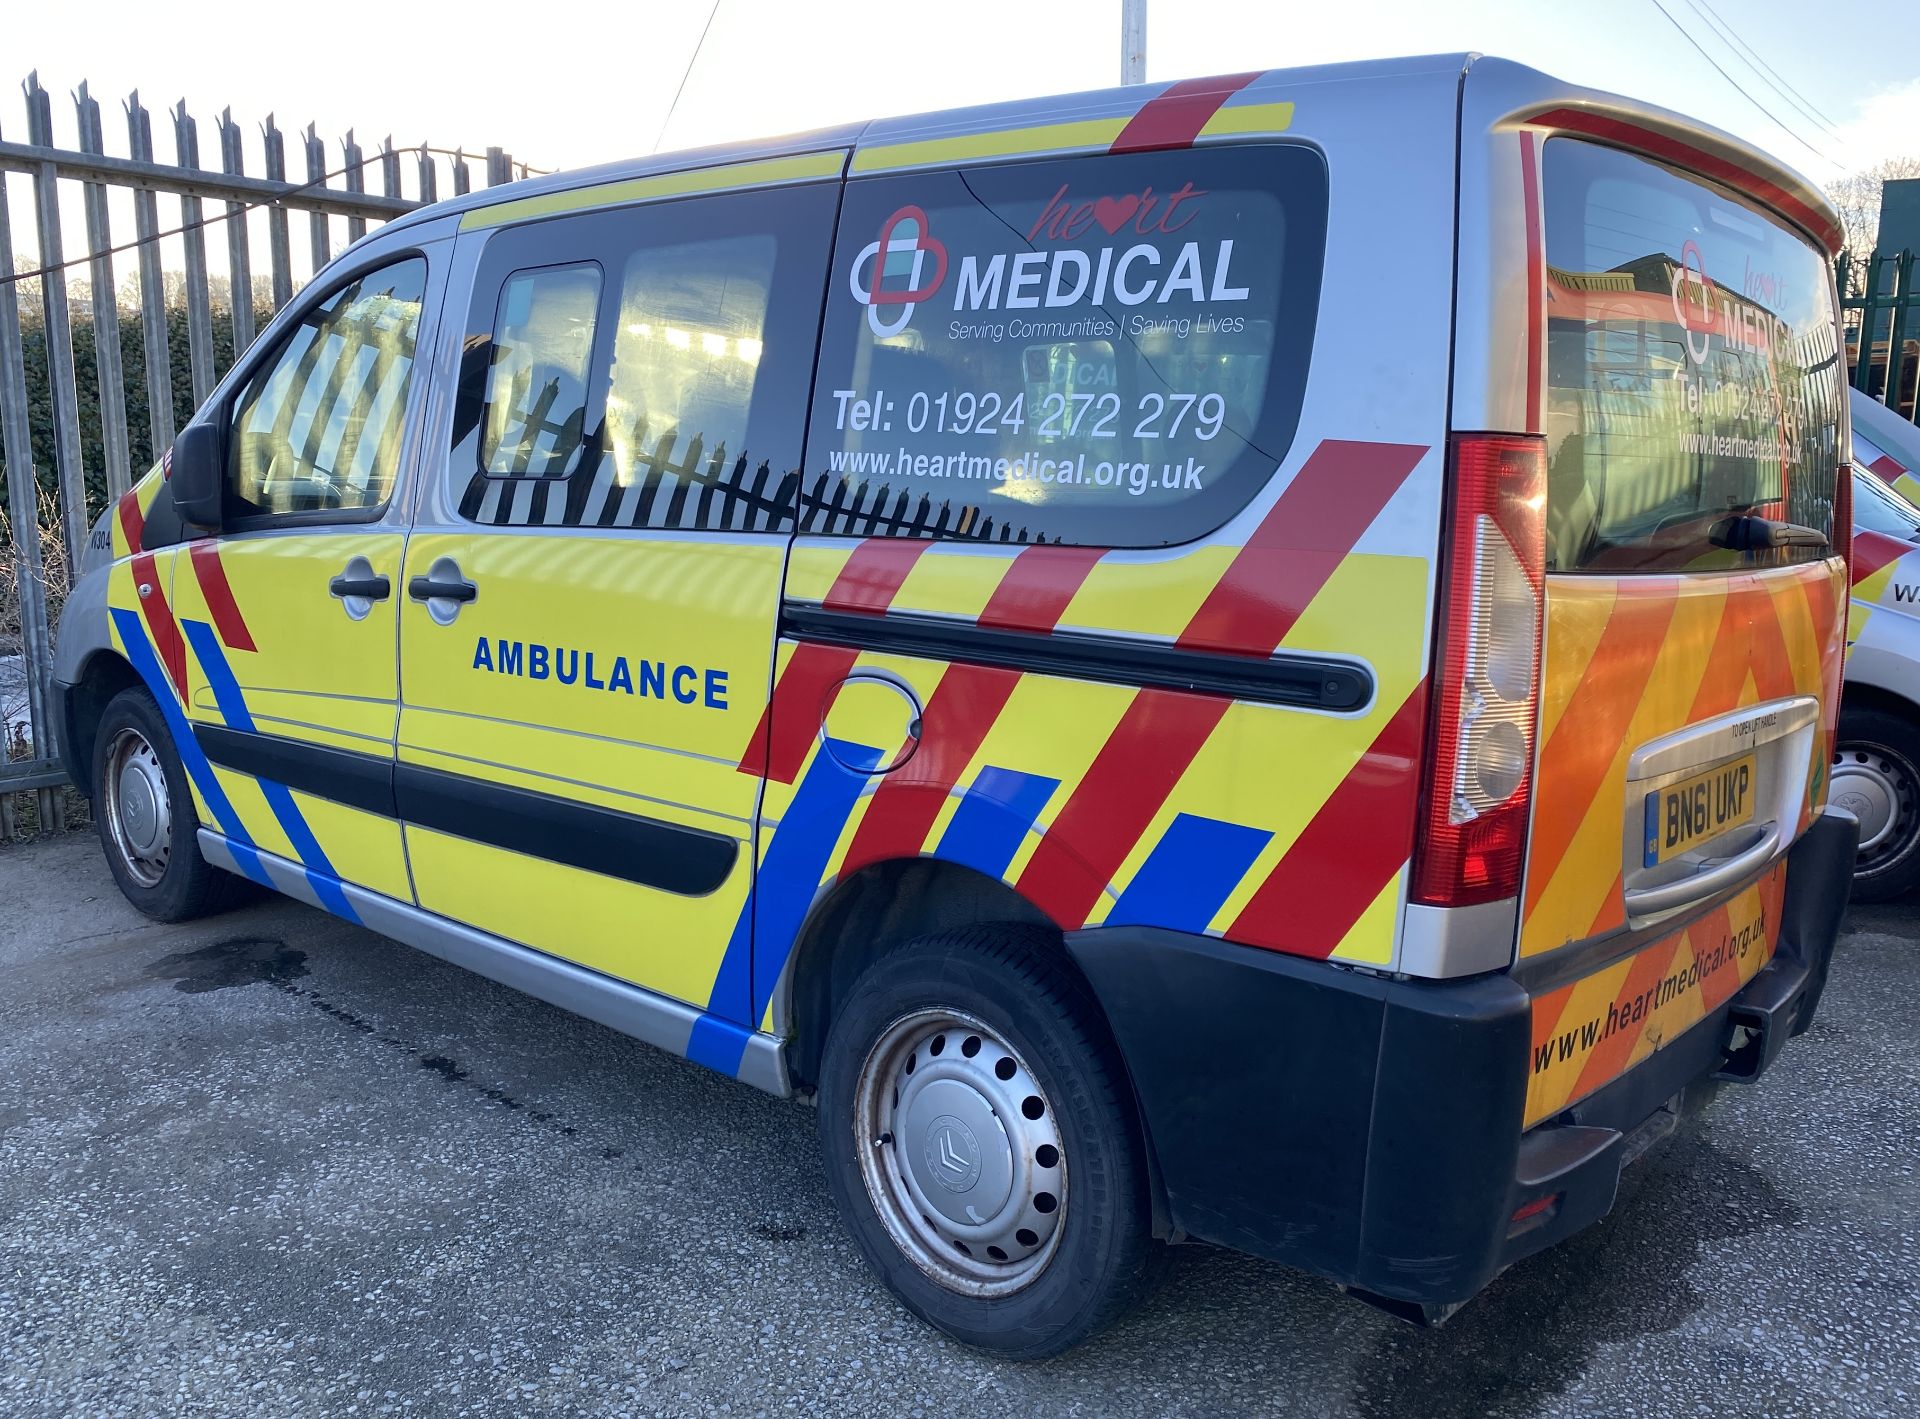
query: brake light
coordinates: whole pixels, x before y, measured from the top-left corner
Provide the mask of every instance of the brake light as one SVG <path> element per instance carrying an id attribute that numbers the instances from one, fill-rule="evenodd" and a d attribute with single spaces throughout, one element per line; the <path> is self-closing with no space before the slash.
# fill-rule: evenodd
<path id="1" fill-rule="evenodd" d="M 1413 871 L 1413 898 L 1428 905 L 1457 906 L 1502 899 L 1518 892 L 1528 822 L 1536 729 L 1544 587 L 1546 463 L 1543 439 L 1523 436 L 1463 433 L 1452 440 L 1438 642 L 1428 734 L 1421 818 Z"/>

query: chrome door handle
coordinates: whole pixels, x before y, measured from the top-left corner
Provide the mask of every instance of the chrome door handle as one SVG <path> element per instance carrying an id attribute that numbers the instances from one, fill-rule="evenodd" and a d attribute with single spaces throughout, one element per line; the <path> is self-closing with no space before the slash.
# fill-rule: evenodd
<path id="1" fill-rule="evenodd" d="M 1781 843 L 1779 824 L 1772 824 L 1755 844 L 1737 854 L 1693 875 L 1670 883 L 1624 892 L 1624 906 L 1631 922 L 1703 901 L 1740 882 L 1777 853 Z"/>

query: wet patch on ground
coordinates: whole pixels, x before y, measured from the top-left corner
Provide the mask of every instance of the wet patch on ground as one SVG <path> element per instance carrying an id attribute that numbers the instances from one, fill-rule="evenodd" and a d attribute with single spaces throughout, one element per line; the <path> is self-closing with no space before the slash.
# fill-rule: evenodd
<path id="1" fill-rule="evenodd" d="M 288 947 L 284 941 L 269 937 L 236 936 L 193 951 L 178 953 L 161 958 L 147 968 L 149 976 L 172 981 L 176 991 L 198 993 L 256 984 L 284 985 L 307 975 L 306 952 Z"/>
<path id="2" fill-rule="evenodd" d="M 1716 1148 L 1695 1119 L 1624 1174 L 1614 1212 L 1601 1223 L 1512 1268 L 1442 1327 L 1424 1331 L 1406 1325 L 1384 1332 L 1373 1351 L 1355 1365 L 1354 1405 L 1367 1419 L 1401 1419 L 1412 1413 L 1470 1413 L 1491 1419 L 1535 1415 L 1582 1376 L 1601 1346 L 1672 1330 L 1700 1310 L 1707 1298 L 1687 1279 L 1689 1270 L 1710 1244 L 1771 1228 L 1799 1226 L 1804 1214 L 1762 1172 Z"/>
<path id="3" fill-rule="evenodd" d="M 273 937 L 236 936 L 193 951 L 164 956 L 147 967 L 148 976 L 172 981 L 175 989 L 189 994 L 260 984 L 302 1003 L 351 1030 L 412 1057 L 417 1064 L 453 1084 L 469 1087 L 492 1104 L 523 1115 L 565 1137 L 575 1137 L 576 1129 L 548 1111 L 530 1107 L 504 1090 L 473 1081 L 468 1070 L 446 1056 L 384 1032 L 375 1023 L 296 982 L 309 974 L 306 954 Z"/>

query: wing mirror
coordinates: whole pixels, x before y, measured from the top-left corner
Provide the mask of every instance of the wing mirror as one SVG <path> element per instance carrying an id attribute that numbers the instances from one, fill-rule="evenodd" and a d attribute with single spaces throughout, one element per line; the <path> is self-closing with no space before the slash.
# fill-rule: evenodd
<path id="1" fill-rule="evenodd" d="M 169 486 L 174 503 L 183 520 L 217 532 L 221 528 L 224 485 L 221 431 L 212 424 L 192 424 L 179 434 L 172 447 Z"/>

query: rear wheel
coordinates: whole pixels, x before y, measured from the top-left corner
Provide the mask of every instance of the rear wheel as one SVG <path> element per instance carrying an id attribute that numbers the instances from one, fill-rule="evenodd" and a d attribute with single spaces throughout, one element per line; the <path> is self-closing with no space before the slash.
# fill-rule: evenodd
<path id="1" fill-rule="evenodd" d="M 1142 1292 L 1159 1257 L 1150 1232 L 1144 1148 L 1122 1067 L 1089 991 L 1059 957 L 1058 939 L 1029 927 L 1006 926 L 935 934 L 881 958 L 862 975 L 834 1020 L 823 1057 L 820 1120 L 832 1191 L 866 1257 L 911 1311 L 959 1340 L 1016 1358 L 1034 1358 L 1063 1351 L 1111 1321 Z"/>
<path id="2" fill-rule="evenodd" d="M 1829 801 L 1860 820 L 1860 846 L 1855 869 L 1852 898 L 1865 902 L 1886 901 L 1906 894 L 1920 884 L 1920 725 L 1904 716 L 1875 709 L 1842 709 L 1832 768 Z"/>
<path id="3" fill-rule="evenodd" d="M 129 688 L 112 699 L 103 714 L 96 737 L 92 780 L 96 822 L 111 871 L 124 895 L 138 910 L 159 921 L 182 921 L 215 911 L 232 902 L 239 880 L 209 864 L 200 853 L 197 839 L 198 821 L 186 776 L 157 705 L 143 688 Z"/>

